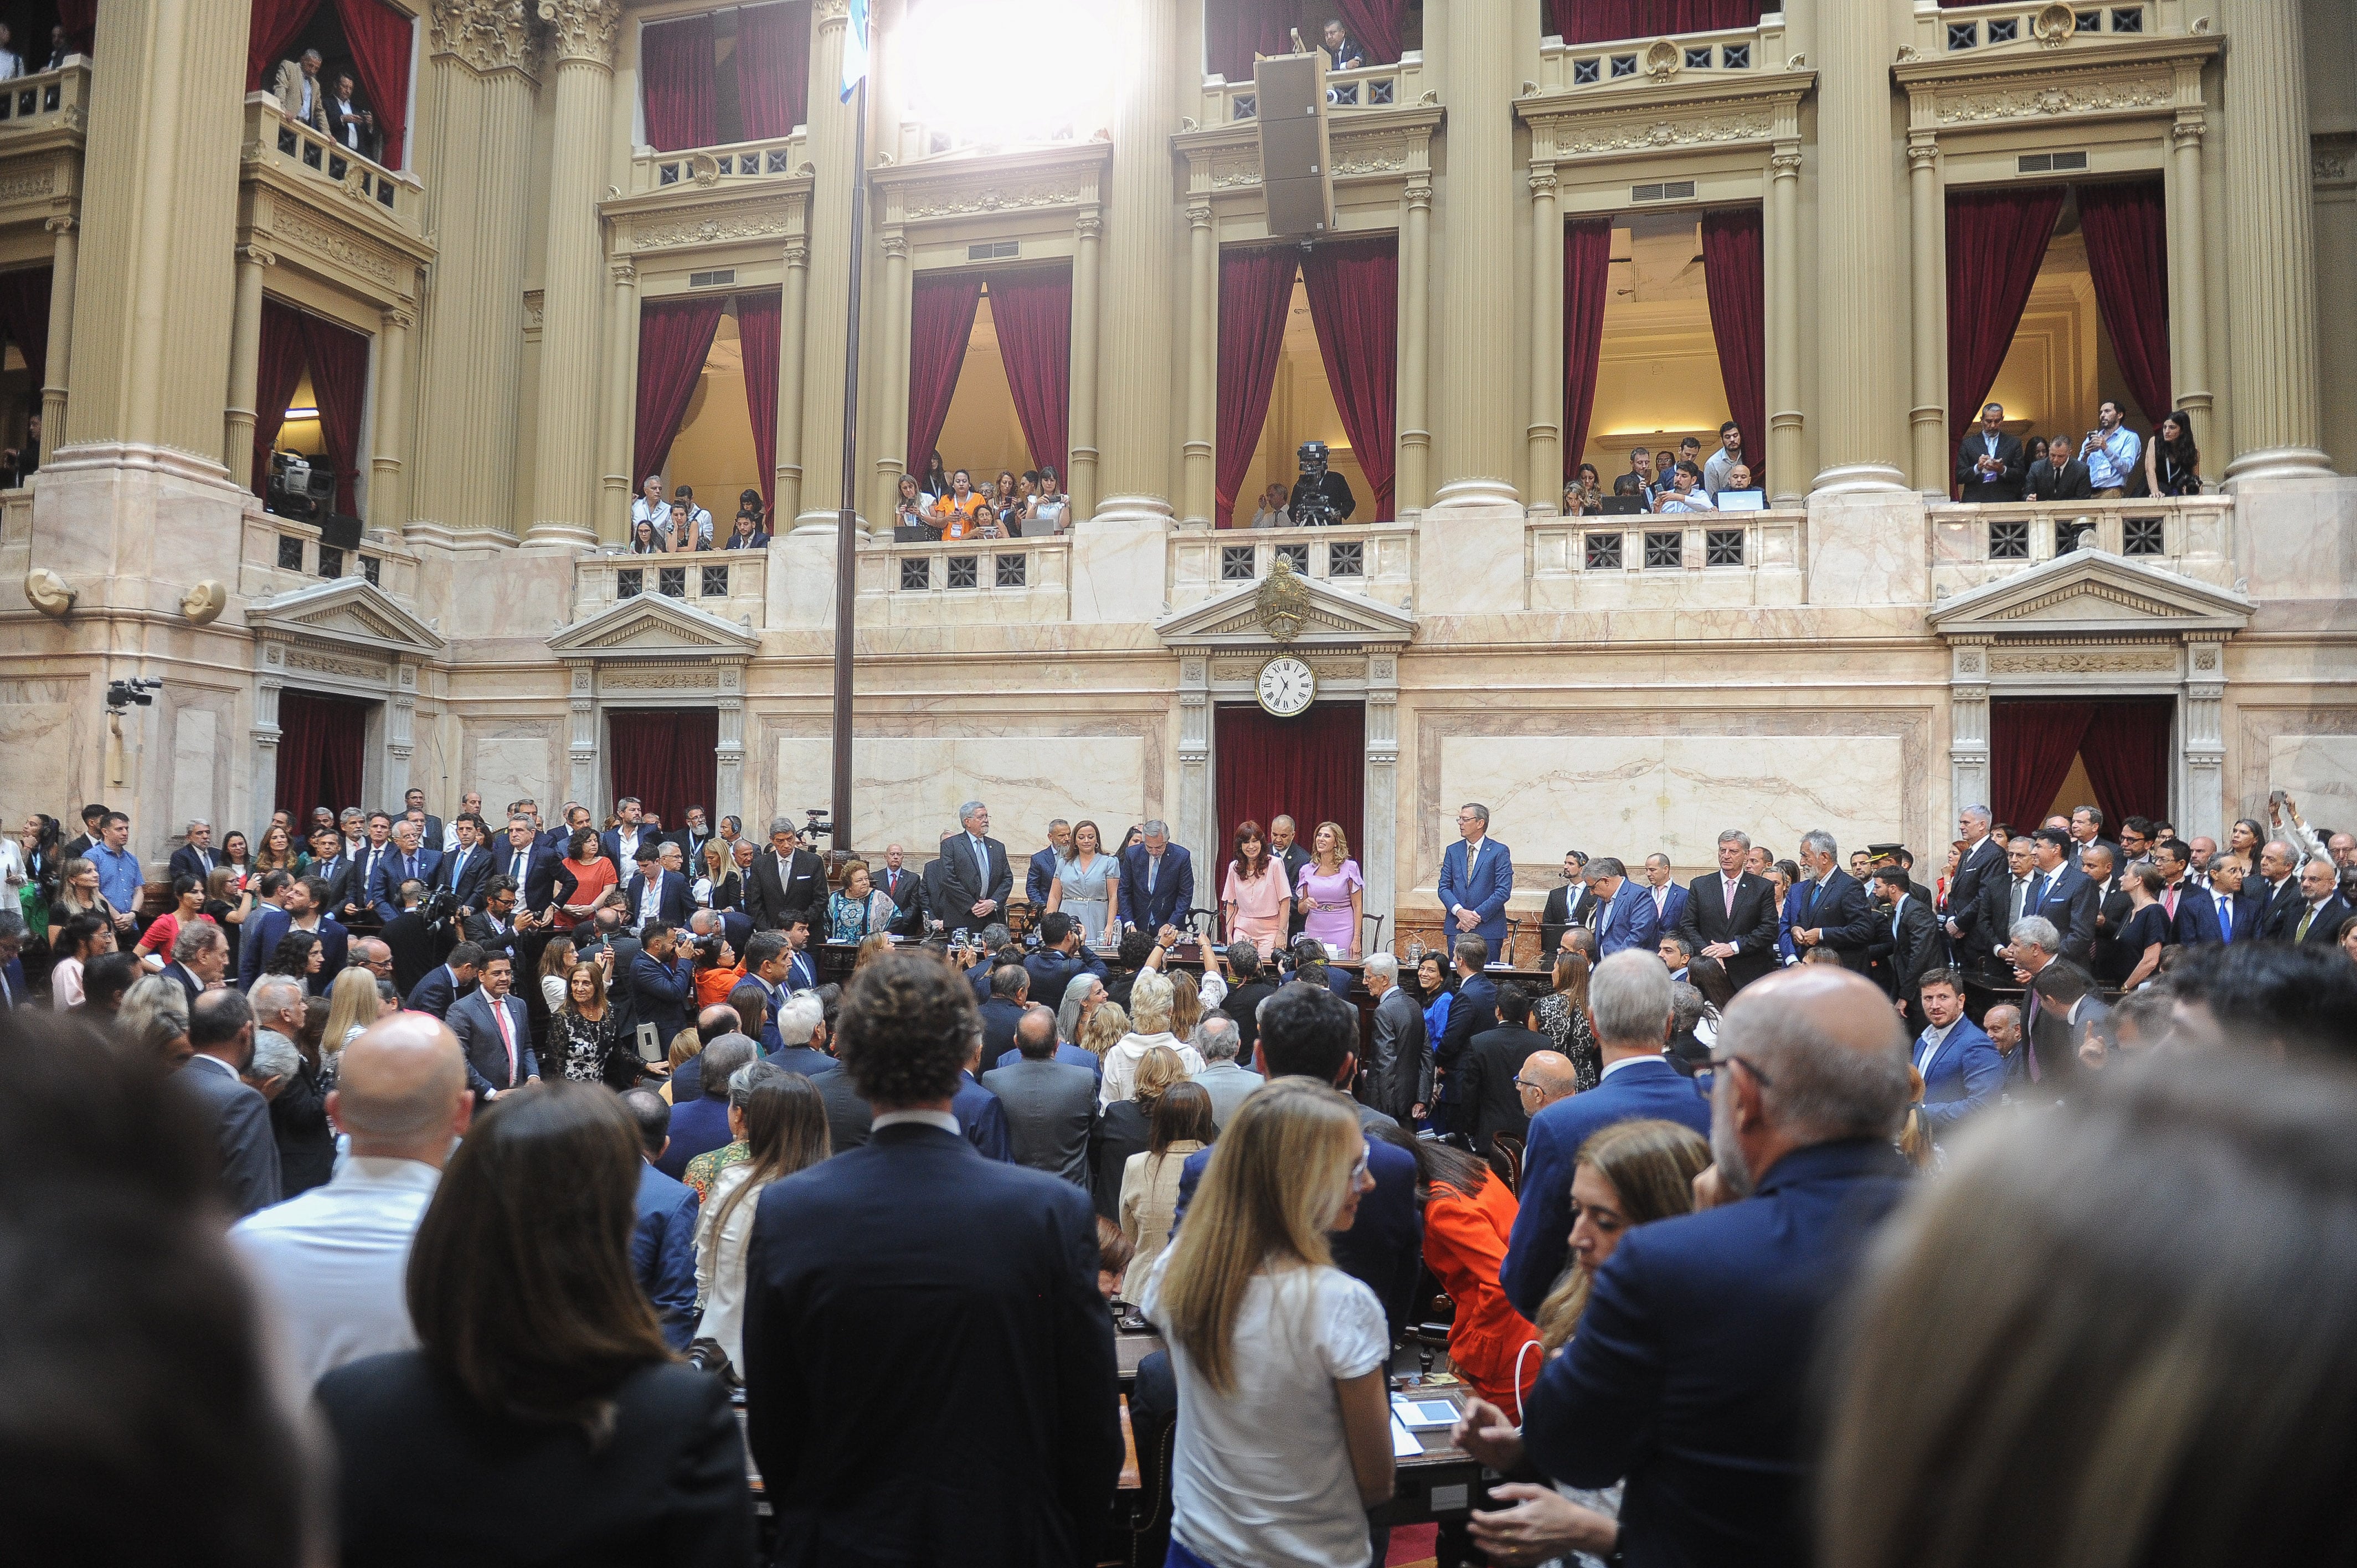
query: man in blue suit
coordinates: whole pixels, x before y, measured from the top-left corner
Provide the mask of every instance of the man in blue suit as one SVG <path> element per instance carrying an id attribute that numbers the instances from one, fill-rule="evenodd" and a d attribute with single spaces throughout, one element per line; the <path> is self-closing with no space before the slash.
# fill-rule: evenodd
<path id="1" fill-rule="evenodd" d="M 1656 953 L 1663 929 L 1657 922 L 1655 902 L 1647 890 L 1635 885 L 1628 876 L 1624 864 L 1614 856 L 1600 856 L 1591 860 L 1586 869 L 1589 888 L 1599 908 L 1595 926 L 1599 944 L 1599 957 L 1608 958 L 1625 950 Z"/>
<path id="2" fill-rule="evenodd" d="M 1194 903 L 1194 879 L 1189 850 L 1169 842 L 1166 822 L 1151 819 L 1143 824 L 1143 842 L 1123 853 L 1120 884 L 1120 917 L 1139 930 L 1157 936 L 1167 926 L 1177 926 Z"/>
<path id="3" fill-rule="evenodd" d="M 1918 981 L 1918 993 L 1928 1025 L 1914 1046 L 1914 1065 L 1924 1079 L 1922 1104 L 1935 1139 L 1947 1136 L 1961 1122 L 1998 1101 L 2006 1078 L 2006 1064 L 1986 1033 L 1964 1015 L 1964 977 L 1954 969 L 1939 968 L 1925 972 Z"/>
<path id="4" fill-rule="evenodd" d="M 630 1244 L 631 1272 L 657 1310 L 665 1339 L 675 1351 L 685 1351 L 697 1322 L 694 1237 L 701 1203 L 694 1190 L 664 1173 L 655 1165 L 668 1147 L 672 1106 L 651 1090 L 630 1090 L 620 1098 L 639 1127 L 643 1156 L 637 1196 L 637 1220 Z"/>
<path id="5" fill-rule="evenodd" d="M 1568 1257 L 1570 1185 L 1578 1151 L 1590 1136 L 1606 1126 L 1630 1120 L 1663 1118 L 1707 1133 L 1711 1110 L 1693 1082 L 1664 1059 L 1663 1051 L 1674 1028 L 1671 981 L 1656 953 L 1634 949 L 1599 961 L 1591 977 L 1589 1015 L 1603 1062 L 1603 1076 L 1596 1087 L 1544 1107 L 1532 1121 L 1526 1145 L 1520 1206 L 1499 1277 L 1516 1311 L 1532 1317 L 1561 1274 Z"/>
<path id="6" fill-rule="evenodd" d="M 540 844 L 532 819 L 519 814 L 510 818 L 506 838 L 494 855 L 499 872 L 514 878 L 519 890 L 519 910 L 536 918 L 543 917 L 554 901 L 555 876 L 563 855 Z"/>
<path id="7" fill-rule="evenodd" d="M 1055 819 L 1047 825 L 1048 844 L 1030 857 L 1026 875 L 1026 895 L 1035 913 L 1044 910 L 1049 892 L 1056 879 L 1056 865 L 1060 856 L 1069 857 L 1071 853 L 1072 830 L 1065 819 Z"/>
<path id="8" fill-rule="evenodd" d="M 404 881 L 414 880 L 426 887 L 434 886 L 441 861 L 440 851 L 419 847 L 419 829 L 406 820 L 393 830 L 392 848 L 378 858 L 367 896 L 381 923 L 391 923 L 402 911 L 399 890 Z"/>
<path id="9" fill-rule="evenodd" d="M 1707 1208 L 1629 1230 L 1596 1274 L 1578 1335 L 1543 1371 L 1526 1403 L 1519 1444 L 1502 1414 L 1485 1403 L 1469 1408 L 1458 1442 L 1493 1466 L 1518 1448 L 1551 1480 L 1586 1488 L 1626 1478 L 1619 1521 L 1590 1514 L 1598 1534 L 1583 1546 L 1641 1568 L 1803 1568 L 1807 1562 L 1806 1382 L 1822 1321 L 1847 1281 L 1872 1230 L 1906 1192 L 1909 1168 L 1891 1143 L 1910 1094 L 1905 1044 L 1890 1001 L 1864 977 L 1828 966 L 1801 966 L 1748 986 L 1727 1009 L 1717 1043 L 1712 1144 L 1717 1164 L 1696 1185 Z"/>
<path id="10" fill-rule="evenodd" d="M 684 875 L 665 865 L 664 850 L 678 854 L 677 845 L 667 840 L 659 842 L 648 837 L 637 847 L 636 874 L 628 879 L 625 888 L 626 922 L 634 932 L 640 932 L 652 920 L 675 927 L 683 926 L 695 908 L 692 888 Z"/>
<path id="11" fill-rule="evenodd" d="M 322 962 L 318 972 L 309 977 L 308 988 L 313 995 L 324 995 L 346 963 L 349 943 L 347 929 L 324 912 L 331 897 L 327 883 L 316 877 L 290 878 L 277 890 L 278 904 L 270 903 L 269 877 L 284 875 L 273 872 L 264 877 L 264 902 L 246 926 L 242 936 L 239 966 L 239 989 L 247 990 L 257 980 L 277 943 L 291 929 L 315 931 L 322 945 Z"/>
<path id="12" fill-rule="evenodd" d="M 693 966 L 687 955 L 677 952 L 673 928 L 661 921 L 650 921 L 640 935 L 640 950 L 630 961 L 630 977 L 635 1023 L 655 1025 L 659 1040 L 667 1045 L 677 1033 L 687 1026 L 689 1004 L 694 994 Z"/>
<path id="13" fill-rule="evenodd" d="M 2034 869 L 2024 910 L 2025 919 L 2034 915 L 2052 922 L 2063 944 L 2059 955 L 2083 968 L 2091 963 L 2103 895 L 2101 887 L 2069 858 L 2073 846 L 2068 833 L 2057 829 L 2042 828 L 2032 833 Z"/>
<path id="14" fill-rule="evenodd" d="M 601 849 L 615 867 L 618 879 L 627 879 L 637 864 L 640 847 L 658 842 L 661 835 L 644 827 L 641 800 L 635 797 L 627 797 L 618 802 L 616 811 L 618 825 L 600 833 Z"/>
<path id="15" fill-rule="evenodd" d="M 427 1014 L 445 1019 L 460 996 L 472 993 L 487 957 L 483 950 L 468 940 L 455 944 L 443 963 L 435 967 L 412 988 L 403 1005 L 409 1011 Z"/>
<path id="16" fill-rule="evenodd" d="M 2186 946 L 2252 941 L 2257 940 L 2264 908 L 2259 900 L 2247 896 L 2241 863 L 2219 855 L 2212 860 L 2207 886 L 2187 886 L 2181 894 L 2172 929 L 2173 940 Z"/>
<path id="17" fill-rule="evenodd" d="M 1657 852 L 1647 856 L 1644 863 L 1645 894 L 1654 907 L 1657 934 L 1666 934 L 1678 930 L 1689 906 L 1691 896 L 1689 890 L 1674 880 L 1672 865 L 1667 855 Z"/>
<path id="18" fill-rule="evenodd" d="M 1473 1038 L 1497 1026 L 1496 985 L 1483 972 L 1491 950 L 1481 937 L 1463 933 L 1455 940 L 1452 955 L 1458 981 L 1441 1037 L 1434 1043 L 1435 1087 L 1434 1121 L 1442 1133 L 1471 1135 L 1475 1108 L 1467 1097 L 1463 1069 Z"/>
<path id="19" fill-rule="evenodd" d="M 839 1014 L 843 1072 L 875 1112 L 868 1142 L 770 1186 L 760 1194 L 748 1256 L 744 1352 L 750 1448 L 775 1514 L 780 1564 L 958 1563 L 978 1568 L 1077 1568 L 1096 1560 L 1123 1457 L 1112 1321 L 1097 1291 L 1097 1219 L 1088 1194 L 1054 1175 L 981 1157 L 963 1135 L 952 1105 L 981 1032 L 970 985 L 928 955 L 893 953 L 870 963 L 850 981 Z M 823 1428 L 808 1418 L 812 1409 L 834 1412 Z"/>
<path id="20" fill-rule="evenodd" d="M 1799 854 L 1805 879 L 1795 886 L 1786 907 L 1794 947 L 1803 956 L 1812 947 L 1835 951 L 1846 967 L 1863 972 L 1867 964 L 1867 950 L 1878 931 L 1878 922 L 1865 890 L 1857 879 L 1839 867 L 1837 841 L 1823 829 L 1803 834 Z"/>
<path id="21" fill-rule="evenodd" d="M 456 895 L 456 910 L 459 921 L 481 909 L 486 900 L 485 887 L 493 871 L 494 852 L 483 842 L 484 829 L 480 817 L 469 813 L 457 818 L 451 830 L 456 846 L 443 854 L 439 873 L 439 885 Z"/>
<path id="22" fill-rule="evenodd" d="M 1449 936 L 1480 935 L 1491 954 L 1505 954 L 1507 929 L 1504 911 L 1512 888 L 1512 865 L 1509 847 L 1486 836 L 1491 814 L 1485 804 L 1469 803 L 1460 807 L 1457 821 L 1461 839 L 1446 849 L 1437 888 L 1439 903 L 1450 918 Z"/>

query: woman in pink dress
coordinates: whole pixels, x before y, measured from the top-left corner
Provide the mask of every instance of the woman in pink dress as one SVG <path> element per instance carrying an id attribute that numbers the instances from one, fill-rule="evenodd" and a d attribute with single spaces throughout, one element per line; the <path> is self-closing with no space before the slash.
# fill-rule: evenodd
<path id="1" fill-rule="evenodd" d="M 1260 824 L 1247 819 L 1234 833 L 1234 853 L 1221 897 L 1222 914 L 1230 940 L 1251 940 L 1265 960 L 1286 933 L 1292 901 L 1292 890 L 1283 864 L 1270 857 Z"/>
<path id="2" fill-rule="evenodd" d="M 1329 821 L 1318 824 L 1313 836 L 1311 859 L 1301 870 L 1296 891 L 1305 916 L 1305 932 L 1347 959 L 1358 958 L 1363 875 L 1351 856 L 1346 836 L 1339 824 Z"/>

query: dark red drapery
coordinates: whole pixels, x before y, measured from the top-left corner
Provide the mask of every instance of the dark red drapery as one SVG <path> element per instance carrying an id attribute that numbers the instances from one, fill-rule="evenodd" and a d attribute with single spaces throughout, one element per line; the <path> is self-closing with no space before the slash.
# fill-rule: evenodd
<path id="1" fill-rule="evenodd" d="M 1320 243 L 1301 262 L 1305 288 L 1329 385 L 1356 458 L 1373 493 L 1372 510 L 1359 511 L 1353 521 L 1384 521 L 1394 519 L 1396 459 L 1396 361 L 1399 308 L 1396 235 L 1385 234 Z"/>
<path id="2" fill-rule="evenodd" d="M 716 784 L 717 710 L 709 708 L 608 710 L 609 779 L 615 800 L 638 797 L 646 814 L 659 817 L 667 832 L 684 825 L 686 807 L 698 806 L 711 813 Z"/>
<path id="3" fill-rule="evenodd" d="M 324 440 L 338 476 L 337 510 L 349 516 L 356 512 L 356 482 L 361 457 L 359 445 L 369 380 L 370 337 L 309 314 L 298 313 L 305 356 L 307 360 Z"/>
<path id="4" fill-rule="evenodd" d="M 2094 711 L 2091 703 L 2068 701 L 2000 700 L 1991 703 L 1990 733 L 1991 803 L 1997 820 L 2026 834 L 2040 825 L 2079 755 Z"/>
<path id="5" fill-rule="evenodd" d="M 1604 317 L 1609 299 L 1612 222 L 1610 219 L 1574 220 L 1566 223 L 1563 306 L 1564 329 L 1564 399 L 1561 437 L 1563 468 L 1566 479 L 1576 476 L 1585 451 L 1596 392 Z"/>
<path id="6" fill-rule="evenodd" d="M 1237 495 L 1262 437 L 1285 331 L 1298 254 L 1290 247 L 1225 251 L 1220 267 L 1217 415 L 1215 425 L 1215 493 L 1217 527 L 1231 527 Z"/>
<path id="7" fill-rule="evenodd" d="M 764 514 L 768 518 L 774 505 L 774 482 L 781 303 L 778 294 L 736 295 L 735 302 L 744 377 Z"/>
<path id="8" fill-rule="evenodd" d="M 1756 27 L 1763 11 L 1762 0 L 1544 0 L 1543 30 L 1573 45 Z"/>
<path id="9" fill-rule="evenodd" d="M 812 11 L 810 0 L 785 0 L 784 4 L 746 7 L 738 12 L 735 59 L 743 134 L 747 140 L 764 140 L 789 135 L 806 117 Z"/>
<path id="10" fill-rule="evenodd" d="M 1948 409 L 1952 441 L 1960 441 L 1975 424 L 2013 340 L 2067 193 L 2062 186 L 1949 190 L 1946 211 L 1946 266 L 1949 366 Z"/>
<path id="11" fill-rule="evenodd" d="M 716 89 L 716 44 L 712 16 L 706 12 L 674 21 L 645 24 L 640 34 L 640 68 L 648 145 L 663 152 L 712 145 L 717 142 Z"/>
<path id="12" fill-rule="evenodd" d="M 1715 209 L 1705 214 L 1701 226 L 1706 293 L 1730 415 L 1741 429 L 1745 461 L 1757 486 L 1763 481 L 1765 451 L 1764 293 L 1761 211 L 1756 207 Z"/>
<path id="13" fill-rule="evenodd" d="M 260 322 L 257 372 L 253 488 L 257 495 L 265 494 L 270 472 L 270 456 L 285 419 L 285 411 L 299 384 L 307 361 L 301 315 L 291 307 L 265 295 Z"/>
<path id="14" fill-rule="evenodd" d="M 2170 365 L 2167 219 L 2163 180 L 2153 178 L 2078 186 L 2076 195 L 2098 308 L 2129 394 L 2140 407 L 2148 427 L 2155 427 L 2172 410 Z"/>
<path id="15" fill-rule="evenodd" d="M 247 91 L 258 91 L 274 79 L 275 70 L 289 46 L 316 12 L 320 0 L 251 0 Z M 291 113 L 299 106 L 291 104 L 283 106 Z M 322 83 L 323 90 L 333 83 Z"/>
<path id="16" fill-rule="evenodd" d="M 383 140 L 381 161 L 386 168 L 403 168 L 411 67 L 416 22 L 379 0 L 335 0 L 337 15 L 353 58 L 355 70 Z"/>
<path id="17" fill-rule="evenodd" d="M 2093 704 L 2093 714 L 2081 746 L 2081 754 L 2108 822 L 2116 823 L 2134 814 L 2160 819 L 2168 817 L 2173 698 L 2111 700 Z"/>
<path id="18" fill-rule="evenodd" d="M 1069 263 L 1027 269 L 990 276 L 988 293 L 1004 369 L 1034 467 L 1053 466 L 1061 480 L 1068 481 L 1067 461 L 1071 364 L 1071 277 Z"/>
<path id="19" fill-rule="evenodd" d="M 1265 827 L 1275 814 L 1294 817 L 1301 843 L 1309 844 L 1318 822 L 1329 820 L 1340 826 L 1362 865 L 1366 852 L 1361 833 L 1365 748 L 1363 703 L 1319 702 L 1294 719 L 1277 719 L 1254 705 L 1222 705 L 1214 709 L 1215 790 L 1221 842 L 1198 856 L 1199 898 L 1211 905 L 1224 881 L 1235 826 L 1248 818 Z"/>
<path id="20" fill-rule="evenodd" d="M 306 822 L 313 807 L 325 806 L 338 811 L 362 803 L 365 736 L 370 703 L 286 689 L 278 695 L 279 740 L 276 750 L 274 807 L 287 811 L 295 822 Z"/>
<path id="21" fill-rule="evenodd" d="M 911 299 L 909 386 L 908 407 L 908 465 L 904 472 L 924 475 L 941 435 L 968 349 L 985 276 L 981 273 L 944 272 L 920 274 L 914 282 Z"/>
<path id="22" fill-rule="evenodd" d="M 632 484 L 661 471 L 701 376 L 726 301 L 718 297 L 650 301 L 641 305 L 637 383 Z"/>
<path id="23" fill-rule="evenodd" d="M 88 56 L 93 52 L 98 0 L 58 0 L 59 20 L 67 29 L 70 49 Z"/>
<path id="24" fill-rule="evenodd" d="M 1334 13 L 1344 25 L 1347 34 L 1364 49 L 1367 66 L 1394 63 L 1400 59 L 1403 47 L 1404 0 L 1334 0 Z M 1318 42 L 1305 33 L 1305 41 Z"/>
<path id="25" fill-rule="evenodd" d="M 1267 0 L 1205 0 L 1203 11 L 1207 73 L 1222 75 L 1228 82 L 1250 82 L 1254 77 L 1254 54 L 1277 55 L 1290 53 L 1289 21 Z"/>
<path id="26" fill-rule="evenodd" d="M 16 344 L 25 360 L 36 392 L 45 383 L 53 268 L 44 265 L 0 274 L 0 333 L 5 333 L 6 340 Z M 34 400 L 38 413 L 38 395 Z"/>

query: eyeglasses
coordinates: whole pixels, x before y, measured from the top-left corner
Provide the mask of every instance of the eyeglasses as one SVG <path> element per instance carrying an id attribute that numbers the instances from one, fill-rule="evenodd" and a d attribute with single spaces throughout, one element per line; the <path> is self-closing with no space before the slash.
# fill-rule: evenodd
<path id="1" fill-rule="evenodd" d="M 1760 1069 L 1753 1061 L 1740 1055 L 1729 1055 L 1722 1058 L 1715 1057 L 1710 1059 L 1713 1066 L 1740 1066 L 1752 1076 L 1762 1089 L 1772 1089 L 1773 1079 Z"/>
<path id="2" fill-rule="evenodd" d="M 1351 1172 L 1350 1184 L 1351 1190 L 1355 1191 L 1360 1182 L 1368 1175 L 1372 1155 L 1371 1145 L 1362 1141 L 1361 1151 Z"/>

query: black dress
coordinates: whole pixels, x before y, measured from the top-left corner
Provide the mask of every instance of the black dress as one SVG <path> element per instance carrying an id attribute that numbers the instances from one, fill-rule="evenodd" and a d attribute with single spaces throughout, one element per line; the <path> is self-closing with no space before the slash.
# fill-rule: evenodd
<path id="1" fill-rule="evenodd" d="M 1119 1221 L 1119 1200 L 1126 1162 L 1131 1155 L 1149 1150 L 1151 1105 L 1129 1099 L 1107 1106 L 1101 1117 L 1097 1162 L 1092 1197 L 1097 1212 L 1105 1218 Z"/>

